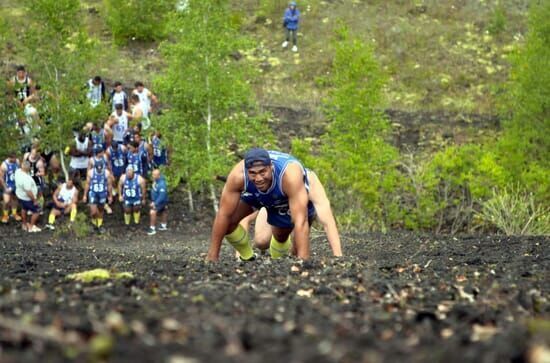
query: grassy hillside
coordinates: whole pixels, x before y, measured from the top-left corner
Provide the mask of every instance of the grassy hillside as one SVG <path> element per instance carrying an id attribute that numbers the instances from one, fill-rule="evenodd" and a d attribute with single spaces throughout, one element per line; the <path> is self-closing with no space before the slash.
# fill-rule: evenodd
<path id="1" fill-rule="evenodd" d="M 386 90 L 389 108 L 409 110 L 449 110 L 466 113 L 494 113 L 496 97 L 501 83 L 506 79 L 508 66 L 507 57 L 522 39 L 525 26 L 526 1 L 420 1 L 414 2 L 404 1 L 302 1 L 298 4 L 302 10 L 303 24 L 299 35 L 300 55 L 282 51 L 280 45 L 282 38 L 281 15 L 287 1 L 271 0 L 258 5 L 259 1 L 249 1 L 239 7 L 240 12 L 246 12 L 245 29 L 257 39 L 258 45 L 252 54 L 271 64 L 271 68 L 265 66 L 258 93 L 264 103 L 316 106 L 323 94 L 323 89 L 317 85 L 317 78 L 329 72 L 332 55 L 331 44 L 334 40 L 334 29 L 345 23 L 357 35 L 374 46 L 380 61 L 391 79 Z"/>
<path id="2" fill-rule="evenodd" d="M 302 13 L 302 24 L 299 34 L 299 54 L 282 50 L 283 30 L 281 24 L 282 13 L 286 5 L 286 0 L 246 0 L 234 2 L 234 18 L 256 42 L 255 48 L 239 50 L 245 55 L 246 61 L 256 63 L 261 75 L 256 85 L 257 94 L 263 104 L 315 109 L 325 91 L 318 83 L 318 78 L 330 71 L 335 28 L 345 23 L 357 35 L 374 46 L 380 61 L 390 78 L 386 92 L 389 108 L 407 110 L 448 110 L 461 113 L 495 113 L 495 104 L 500 84 L 506 79 L 508 67 L 507 57 L 523 39 L 527 1 L 508 0 L 456 1 L 321 1 L 305 0 L 298 2 Z M 114 48 L 104 21 L 102 0 L 85 0 L 83 4 L 83 17 L 93 34 L 103 39 L 103 58 L 98 67 L 98 72 L 111 79 L 133 80 L 139 78 L 149 80 L 163 68 L 158 58 L 157 45 L 132 42 L 124 47 Z M 2 15 L 17 28 L 25 24 L 20 2 L 12 0 L 4 0 L 0 9 Z M 15 39 L 13 53 L 4 52 L 2 61 L 10 63 L 21 61 L 17 55 L 17 43 Z"/>

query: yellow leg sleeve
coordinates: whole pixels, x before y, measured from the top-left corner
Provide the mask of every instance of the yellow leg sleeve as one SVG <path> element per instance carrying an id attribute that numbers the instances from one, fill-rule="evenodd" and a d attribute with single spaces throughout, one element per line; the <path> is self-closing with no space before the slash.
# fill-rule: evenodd
<path id="1" fill-rule="evenodd" d="M 8 217 L 9 213 L 10 212 L 6 209 L 4 210 L 3 211 L 3 215 L 4 217 Z"/>
<path id="2" fill-rule="evenodd" d="M 131 214 L 127 213 L 124 213 L 124 219 L 125 225 L 129 225 L 131 220 Z"/>
<path id="3" fill-rule="evenodd" d="M 100 227 L 103 225 L 103 218 L 98 218 L 97 221 L 97 226 Z"/>
<path id="4" fill-rule="evenodd" d="M 290 235 L 285 242 L 279 242 L 272 236 L 270 243 L 270 254 L 273 259 L 277 259 L 282 257 L 287 256 L 290 250 L 291 242 L 291 240 Z"/>
<path id="5" fill-rule="evenodd" d="M 48 223 L 53 225 L 55 222 L 56 216 L 52 213 L 50 213 L 48 219 Z"/>
<path id="6" fill-rule="evenodd" d="M 140 212 L 134 212 L 133 214 L 134 222 L 135 224 L 139 224 L 140 220 Z"/>
<path id="7" fill-rule="evenodd" d="M 12 208 L 11 212 L 13 216 L 17 215 L 17 208 Z"/>
<path id="8" fill-rule="evenodd" d="M 77 214 L 77 208 L 76 206 L 71 210 L 70 215 L 70 222 L 75 222 Z"/>
<path id="9" fill-rule="evenodd" d="M 249 235 L 245 229 L 239 224 L 236 229 L 232 233 L 225 235 L 226 240 L 232 245 L 234 249 L 238 251 L 240 255 L 243 260 L 249 260 L 254 256 L 253 251 L 250 245 Z"/>

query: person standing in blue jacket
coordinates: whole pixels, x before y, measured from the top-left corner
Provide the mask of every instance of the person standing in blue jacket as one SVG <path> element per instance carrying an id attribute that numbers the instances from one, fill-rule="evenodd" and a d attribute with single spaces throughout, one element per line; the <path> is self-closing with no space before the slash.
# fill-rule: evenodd
<path id="1" fill-rule="evenodd" d="M 292 35 L 292 40 L 293 44 L 292 51 L 297 52 L 298 51 L 297 44 L 297 32 L 299 24 L 300 18 L 300 12 L 297 8 L 296 1 L 291 1 L 288 7 L 285 11 L 284 16 L 283 23 L 286 30 L 286 39 L 282 45 L 283 48 L 287 48 Z"/>
<path id="2" fill-rule="evenodd" d="M 147 235 L 156 235 L 156 226 L 157 218 L 160 217 L 161 222 L 158 230 L 163 231 L 167 230 L 167 220 L 168 216 L 167 212 L 168 196 L 168 192 L 166 180 L 164 176 L 162 176 L 159 169 L 154 169 L 152 173 L 153 182 L 151 194 L 150 213 L 150 227 Z"/>

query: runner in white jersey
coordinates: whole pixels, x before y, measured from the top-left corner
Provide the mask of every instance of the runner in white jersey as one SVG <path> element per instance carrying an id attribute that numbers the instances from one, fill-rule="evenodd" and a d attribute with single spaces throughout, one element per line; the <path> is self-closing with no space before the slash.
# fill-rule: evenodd
<path id="1" fill-rule="evenodd" d="M 89 157 L 91 154 L 91 150 L 92 144 L 88 136 L 86 136 L 84 131 L 82 131 L 75 137 L 73 145 L 67 149 L 68 153 L 71 157 L 70 164 L 71 174 L 76 173 L 78 180 L 84 180 L 86 179 L 88 163 L 89 163 Z"/>
<path id="2" fill-rule="evenodd" d="M 142 106 L 146 114 L 149 115 L 152 111 L 152 107 L 155 106 L 158 102 L 157 98 L 149 89 L 145 88 L 144 84 L 140 81 L 135 83 L 135 88 L 132 92 L 132 94 L 136 94 L 139 98 Z"/>
<path id="3" fill-rule="evenodd" d="M 54 225 L 56 217 L 69 214 L 71 223 L 76 221 L 78 197 L 78 189 L 74 185 L 74 181 L 72 177 L 65 183 L 59 185 L 53 195 L 53 206 L 50 212 L 46 228 L 52 230 L 56 229 Z"/>
<path id="4" fill-rule="evenodd" d="M 124 139 L 124 136 L 127 131 L 129 124 L 129 120 L 130 116 L 127 112 L 123 110 L 123 104 L 115 104 L 115 111 L 111 114 L 111 118 L 114 122 L 110 127 L 112 131 L 112 137 L 113 141 L 119 143 L 123 143 Z"/>
<path id="5" fill-rule="evenodd" d="M 87 93 L 86 95 L 92 107 L 95 107 L 105 100 L 105 85 L 100 76 L 96 76 L 89 80 L 86 85 L 87 89 Z"/>

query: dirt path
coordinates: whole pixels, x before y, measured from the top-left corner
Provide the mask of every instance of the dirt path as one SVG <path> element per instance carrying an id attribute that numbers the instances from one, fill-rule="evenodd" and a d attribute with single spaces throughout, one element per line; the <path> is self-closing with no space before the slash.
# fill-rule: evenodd
<path id="1" fill-rule="evenodd" d="M 98 238 L 55 238 L 51 232 L 31 235 L 5 228 L 0 241 L 0 362 L 88 361 L 133 362 L 425 362 L 536 362 L 529 358 L 549 345 L 550 238 L 468 237 L 457 238 L 407 234 L 344 236 L 346 258 L 330 258 L 328 245 L 319 232 L 314 233 L 314 259 L 302 265 L 291 259 L 273 261 L 266 256 L 253 263 L 244 264 L 233 261 L 229 247 L 222 249 L 222 262 L 214 265 L 202 262 L 207 248 L 207 230 L 182 223 L 174 229 L 151 238 L 142 230 L 125 230 L 107 226 L 113 232 Z M 67 279 L 68 274 L 100 267 L 119 272 L 132 272 L 135 278 L 87 283 L 79 283 Z"/>

